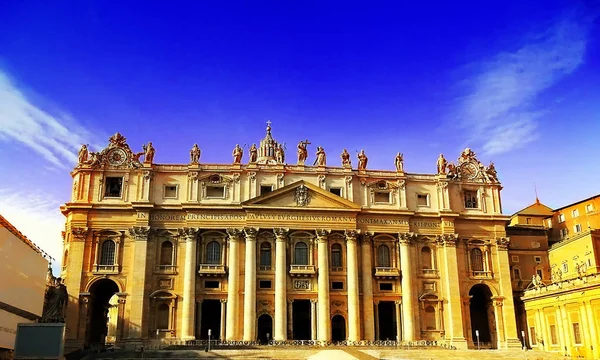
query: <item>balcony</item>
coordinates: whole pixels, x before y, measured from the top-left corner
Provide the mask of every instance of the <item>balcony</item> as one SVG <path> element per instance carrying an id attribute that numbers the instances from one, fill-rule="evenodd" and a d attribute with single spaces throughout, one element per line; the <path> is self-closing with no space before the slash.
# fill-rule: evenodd
<path id="1" fill-rule="evenodd" d="M 423 277 L 434 278 L 438 278 L 439 276 L 439 270 L 435 269 L 421 269 L 421 276 Z"/>
<path id="2" fill-rule="evenodd" d="M 119 272 L 119 265 L 114 265 L 116 264 L 110 265 L 102 265 L 96 264 L 93 269 L 93 273 L 96 274 L 118 274 Z"/>
<path id="3" fill-rule="evenodd" d="M 291 276 L 302 277 L 310 277 L 314 276 L 316 272 L 315 270 L 315 266 L 313 265 L 290 265 L 290 274 Z"/>
<path id="4" fill-rule="evenodd" d="M 200 276 L 222 276 L 226 274 L 226 270 L 224 265 L 216 264 L 201 264 L 200 263 L 198 272 Z"/>
<path id="5" fill-rule="evenodd" d="M 270 265 L 259 265 L 258 270 L 260 272 L 271 272 L 272 270 L 272 266 Z"/>
<path id="6" fill-rule="evenodd" d="M 492 272 L 488 271 L 472 271 L 471 276 L 472 278 L 479 279 L 491 279 L 493 276 Z"/>
<path id="7" fill-rule="evenodd" d="M 389 278 L 398 277 L 400 276 L 400 272 L 398 268 L 392 267 L 375 267 L 375 275 L 376 277 Z"/>
<path id="8" fill-rule="evenodd" d="M 158 265 L 154 267 L 154 273 L 159 274 L 177 274 L 177 266 L 173 265 Z"/>
<path id="9" fill-rule="evenodd" d="M 345 270 L 345 268 L 343 267 L 331 267 L 331 272 L 344 272 Z"/>

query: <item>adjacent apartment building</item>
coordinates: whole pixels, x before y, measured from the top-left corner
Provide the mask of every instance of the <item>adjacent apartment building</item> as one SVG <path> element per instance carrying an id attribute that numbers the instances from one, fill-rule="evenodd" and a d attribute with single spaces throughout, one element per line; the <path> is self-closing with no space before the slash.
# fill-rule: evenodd
<path id="1" fill-rule="evenodd" d="M 43 308 L 46 288 L 46 279 L 48 271 L 48 260 L 42 255 L 42 251 L 0 214 L 0 272 L 2 276 L 0 283 L 0 358 L 8 357 L 10 353 L 14 348 L 17 324 L 35 322 L 41 317 Z"/>

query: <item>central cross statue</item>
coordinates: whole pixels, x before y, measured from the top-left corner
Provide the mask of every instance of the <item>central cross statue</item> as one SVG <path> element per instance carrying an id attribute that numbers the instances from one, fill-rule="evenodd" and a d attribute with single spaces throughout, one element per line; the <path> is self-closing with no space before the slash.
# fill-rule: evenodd
<path id="1" fill-rule="evenodd" d="M 271 126 L 271 121 L 270 120 L 266 120 L 268 121 L 266 122 L 269 127 Z"/>

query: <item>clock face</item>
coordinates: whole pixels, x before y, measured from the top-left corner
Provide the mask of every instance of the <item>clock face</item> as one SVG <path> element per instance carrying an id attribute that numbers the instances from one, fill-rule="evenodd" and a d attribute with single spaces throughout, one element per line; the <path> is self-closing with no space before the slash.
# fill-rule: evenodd
<path id="1" fill-rule="evenodd" d="M 478 170 L 478 169 L 476 165 L 472 163 L 468 163 L 462 166 L 462 175 L 468 179 L 473 179 L 477 176 Z"/>
<path id="2" fill-rule="evenodd" d="M 110 165 L 116 166 L 120 166 L 121 165 L 127 160 L 127 156 L 126 152 L 122 149 L 117 148 L 117 149 L 112 150 L 108 155 L 108 160 Z"/>

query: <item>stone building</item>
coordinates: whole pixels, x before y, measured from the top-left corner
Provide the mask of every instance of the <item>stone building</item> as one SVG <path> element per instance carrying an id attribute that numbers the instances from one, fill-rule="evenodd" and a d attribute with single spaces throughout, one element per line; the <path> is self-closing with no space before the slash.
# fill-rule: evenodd
<path id="1" fill-rule="evenodd" d="M 595 196 L 557 209 L 544 219 L 548 229 L 550 246 L 548 250 L 549 278 L 542 278 L 532 282 L 523 293 L 522 300 L 526 312 L 529 343 L 531 347 L 538 348 L 572 357 L 600 358 L 600 211 L 600 195 Z"/>
<path id="2" fill-rule="evenodd" d="M 296 154 L 285 154 L 285 149 L 274 139 L 269 124 L 265 138 L 247 150 L 235 145 L 232 164 L 202 164 L 198 145 L 190 151 L 190 164 L 164 165 L 154 163 L 155 150 L 150 142 L 139 154 L 132 151 L 121 134 L 112 136 L 106 149 L 96 153 L 82 146 L 77 167 L 73 170 L 73 198 L 60 209 L 66 217 L 64 278 L 69 294 L 77 300 L 67 309 L 67 347 L 74 348 L 110 341 L 125 345 L 160 339 L 206 339 L 210 329 L 212 337 L 227 341 L 305 340 L 326 344 L 332 341 L 437 340 L 463 348 L 475 346 L 477 332 L 481 345 L 496 348 L 520 347 L 516 327 L 505 226 L 509 218 L 501 213 L 500 186 L 493 164 L 484 167 L 469 148 L 462 152 L 456 163 L 448 163 L 441 154 L 434 174 L 414 174 L 404 171 L 402 153 L 396 154 L 394 171 L 368 169 L 367 153 L 359 152 L 355 168 L 347 151 L 342 152 L 340 166 L 332 166 L 322 146 L 317 147 L 314 165 L 308 165 L 308 141 L 299 142 Z"/>

